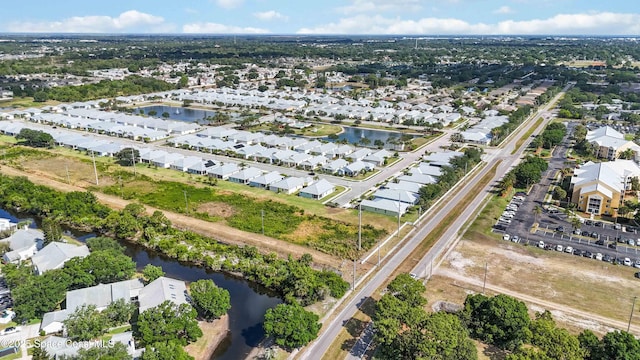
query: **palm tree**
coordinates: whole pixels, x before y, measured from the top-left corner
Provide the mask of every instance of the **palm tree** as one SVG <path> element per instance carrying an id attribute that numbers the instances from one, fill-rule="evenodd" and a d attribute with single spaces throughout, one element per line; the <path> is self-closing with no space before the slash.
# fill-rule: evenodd
<path id="1" fill-rule="evenodd" d="M 534 223 L 537 223 L 537 219 L 540 214 L 542 213 L 542 209 L 541 207 L 536 205 L 533 210 L 534 216 Z"/>

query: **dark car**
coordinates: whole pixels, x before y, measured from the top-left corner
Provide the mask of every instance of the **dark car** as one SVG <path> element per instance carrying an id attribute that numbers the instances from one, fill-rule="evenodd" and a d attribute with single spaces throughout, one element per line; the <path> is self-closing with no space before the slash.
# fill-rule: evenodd
<path id="1" fill-rule="evenodd" d="M 593 256 L 593 254 L 589 251 L 583 251 L 582 254 L 583 257 L 592 258 Z"/>
<path id="2" fill-rule="evenodd" d="M 603 223 L 599 221 L 597 222 L 596 223 L 595 221 L 594 226 L 599 227 L 603 227 Z"/>
<path id="3" fill-rule="evenodd" d="M 590 235 L 592 238 L 599 239 L 600 235 L 596 232 L 592 232 Z"/>
<path id="4" fill-rule="evenodd" d="M 573 251 L 573 255 L 581 256 L 579 255 L 581 255 L 582 251 L 578 249 L 574 249 Z"/>
<path id="5" fill-rule="evenodd" d="M 640 278 L 640 272 L 635 272 L 634 275 L 634 277 L 639 278 Z"/>
<path id="6" fill-rule="evenodd" d="M 556 229 L 556 231 L 560 232 L 564 232 L 565 230 L 566 229 L 562 226 L 558 226 Z"/>
<path id="7" fill-rule="evenodd" d="M 612 258 L 610 255 L 606 254 L 605 254 L 602 259 L 603 261 L 611 263 L 613 259 Z"/>
<path id="8" fill-rule="evenodd" d="M 584 236 L 590 236 L 591 233 L 588 231 L 582 231 L 581 235 Z"/>
<path id="9" fill-rule="evenodd" d="M 636 228 L 632 226 L 628 226 L 625 228 L 626 232 L 635 232 L 636 230 Z"/>
<path id="10" fill-rule="evenodd" d="M 614 242 L 608 244 L 608 248 L 612 249 L 616 249 L 617 248 L 617 244 Z"/>
<path id="11" fill-rule="evenodd" d="M 555 247 L 555 245 L 548 243 L 546 245 L 545 243 L 544 249 L 547 250 L 553 250 Z"/>
<path id="12" fill-rule="evenodd" d="M 602 239 L 600 239 L 596 241 L 595 244 L 597 245 L 604 246 L 605 244 L 604 240 Z"/>
<path id="13" fill-rule="evenodd" d="M 585 225 L 593 225 L 593 221 L 591 220 L 586 220 L 585 223 Z"/>

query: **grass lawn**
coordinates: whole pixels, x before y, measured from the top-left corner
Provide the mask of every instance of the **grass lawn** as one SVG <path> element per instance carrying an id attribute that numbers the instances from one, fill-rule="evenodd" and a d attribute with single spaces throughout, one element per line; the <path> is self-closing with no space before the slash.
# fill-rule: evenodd
<path id="1" fill-rule="evenodd" d="M 14 98 L 13 100 L 9 100 L 0 102 L 0 106 L 4 107 L 21 108 L 28 108 L 33 107 L 40 108 L 44 106 L 61 104 L 60 102 L 52 100 L 48 100 L 44 102 L 35 102 L 32 97 L 26 97 L 24 98 Z"/>
<path id="2" fill-rule="evenodd" d="M 624 139 L 629 141 L 633 141 L 635 137 L 635 134 L 624 134 Z"/>
<path id="3" fill-rule="evenodd" d="M 540 125 L 543 121 L 544 120 L 541 116 L 536 122 L 521 138 L 517 140 L 514 150 L 511 153 L 512 155 L 515 154 L 522 145 L 533 133 Z"/>
<path id="4" fill-rule="evenodd" d="M 362 306 L 348 322 L 342 327 L 340 332 L 331 345 L 327 350 L 321 359 L 323 360 L 344 359 L 351 349 L 364 329 L 371 320 L 371 317 L 375 310 L 375 300 L 371 298 L 367 298 Z"/>

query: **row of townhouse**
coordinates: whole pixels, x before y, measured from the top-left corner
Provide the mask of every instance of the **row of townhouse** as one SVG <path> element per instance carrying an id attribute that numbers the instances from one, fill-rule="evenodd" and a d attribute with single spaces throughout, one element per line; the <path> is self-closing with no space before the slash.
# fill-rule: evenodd
<path id="1" fill-rule="evenodd" d="M 432 184 L 437 182 L 437 178 L 441 175 L 442 167 L 447 166 L 454 157 L 462 156 L 463 152 L 449 151 L 447 152 L 434 153 L 424 157 L 422 162 L 407 170 L 405 174 L 397 177 L 389 181 L 384 185 L 373 193 L 372 199 L 366 199 L 361 201 L 360 205 L 363 210 L 394 216 L 400 216 L 405 214 L 409 208 L 418 204 L 420 200 L 419 192 L 422 187 L 428 184 Z"/>

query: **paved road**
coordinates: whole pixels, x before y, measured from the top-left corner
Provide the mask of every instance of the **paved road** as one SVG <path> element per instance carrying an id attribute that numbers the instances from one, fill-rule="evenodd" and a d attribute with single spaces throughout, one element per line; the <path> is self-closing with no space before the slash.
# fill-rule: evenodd
<path id="1" fill-rule="evenodd" d="M 308 346 L 300 356 L 301 359 L 314 359 L 325 353 L 339 333 L 342 327 L 353 315 L 357 311 L 360 304 L 380 287 L 384 282 L 414 251 L 420 243 L 450 211 L 458 205 L 472 189 L 475 183 L 487 173 L 497 161 L 504 160 L 500 164 L 494 180 L 498 179 L 504 174 L 516 163 L 527 144 L 523 144 L 522 149 L 514 155 L 510 155 L 517 141 L 529 128 L 535 124 L 534 120 L 548 112 L 552 104 L 556 102 L 565 92 L 561 92 L 550 103 L 531 116 L 529 120 L 512 135 L 506 145 L 501 149 L 492 153 L 484 160 L 489 164 L 463 185 L 443 207 L 428 220 L 422 224 L 415 234 L 371 277 L 369 281 L 360 287 L 356 292 L 346 303 L 340 312 L 325 326 L 325 330 L 315 342 Z M 430 269 L 434 259 L 457 239 L 457 233 L 467 220 L 472 218 L 483 201 L 494 182 L 492 180 L 478 195 L 457 220 L 448 229 L 445 234 L 429 251 L 419 263 L 414 272 L 425 276 L 428 264 Z M 546 120 L 535 132 L 540 132 L 552 118 L 545 116 Z"/>

